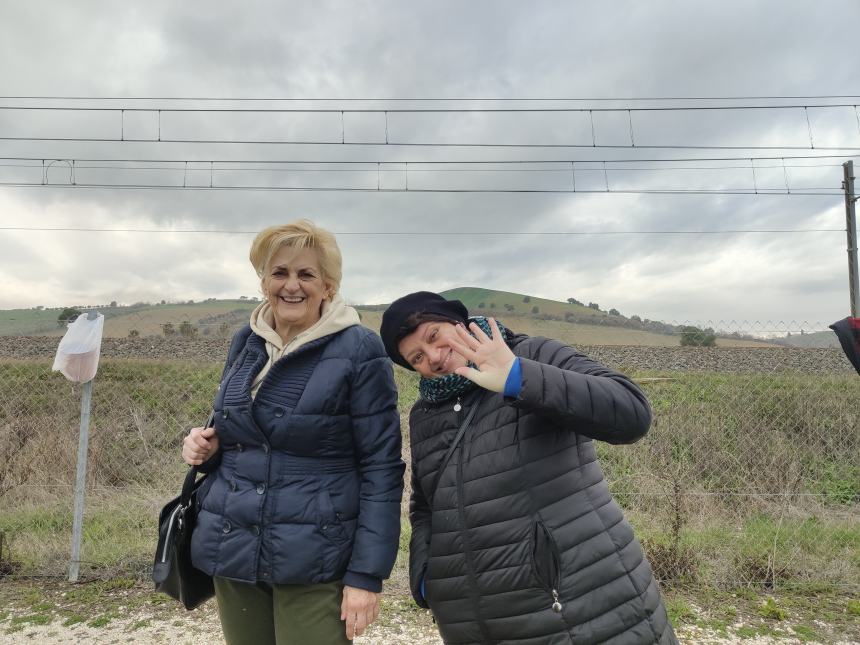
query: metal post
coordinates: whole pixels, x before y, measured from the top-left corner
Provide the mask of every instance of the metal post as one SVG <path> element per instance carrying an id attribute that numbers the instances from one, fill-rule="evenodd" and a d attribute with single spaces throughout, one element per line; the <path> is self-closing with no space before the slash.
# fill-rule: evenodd
<path id="1" fill-rule="evenodd" d="M 80 561 L 84 508 L 84 503 L 88 446 L 88 435 L 91 405 L 93 381 L 91 380 L 83 384 L 81 404 L 81 412 L 75 488 L 73 530 L 68 582 L 77 582 L 79 577 Z M 97 312 L 91 312 L 87 314 L 89 320 L 94 320 L 97 316 Z"/>
<path id="2" fill-rule="evenodd" d="M 853 161 L 848 161 L 843 164 L 844 174 L 843 188 L 845 192 L 846 214 L 847 245 L 849 269 L 850 313 L 851 317 L 858 317 L 858 306 L 860 306 L 860 279 L 858 279 L 858 249 L 855 206 L 857 199 L 854 192 L 854 182 Z"/>

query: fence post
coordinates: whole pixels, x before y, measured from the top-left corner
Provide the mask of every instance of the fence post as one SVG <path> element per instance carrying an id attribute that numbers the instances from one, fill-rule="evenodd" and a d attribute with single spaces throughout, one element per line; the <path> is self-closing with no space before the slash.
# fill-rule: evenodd
<path id="1" fill-rule="evenodd" d="M 858 250 L 855 205 L 857 198 L 854 192 L 854 182 L 853 161 L 849 160 L 843 164 L 844 174 L 843 188 L 845 192 L 847 243 L 849 270 L 850 312 L 851 317 L 858 317 L 858 306 L 860 306 L 860 286 L 858 278 Z"/>
<path id="2" fill-rule="evenodd" d="M 81 403 L 81 411 L 75 487 L 73 531 L 72 536 L 71 554 L 68 578 L 69 582 L 77 582 L 79 577 L 84 507 L 84 503 L 88 446 L 88 437 L 93 381 L 93 379 L 83 384 Z M 97 316 L 97 312 L 88 312 L 88 320 L 94 320 Z"/>

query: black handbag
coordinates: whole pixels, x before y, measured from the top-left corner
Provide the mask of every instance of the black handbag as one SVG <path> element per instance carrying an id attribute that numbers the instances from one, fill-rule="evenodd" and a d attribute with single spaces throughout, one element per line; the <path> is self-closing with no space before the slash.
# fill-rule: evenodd
<path id="1" fill-rule="evenodd" d="M 152 575 L 156 590 L 165 593 L 180 602 L 189 611 L 215 595 L 212 577 L 192 566 L 190 544 L 197 517 L 197 492 L 207 476 L 197 479 L 198 467 L 191 467 L 185 478 L 180 495 L 166 504 L 159 515 L 158 541 Z M 211 418 L 206 427 L 211 423 Z"/>

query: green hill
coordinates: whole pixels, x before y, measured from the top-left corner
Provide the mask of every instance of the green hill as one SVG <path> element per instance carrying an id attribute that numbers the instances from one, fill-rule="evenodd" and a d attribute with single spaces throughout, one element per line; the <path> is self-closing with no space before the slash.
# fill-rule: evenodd
<path id="1" fill-rule="evenodd" d="M 459 299 L 471 311 L 505 312 L 527 314 L 544 314 L 564 317 L 565 313 L 594 320 L 607 318 L 609 314 L 599 310 L 582 305 L 545 299 L 523 294 L 472 287 L 461 287 L 442 292 L 441 295 L 449 299 Z"/>
<path id="2" fill-rule="evenodd" d="M 679 346 L 679 337 L 674 326 L 660 322 L 613 314 L 579 304 L 555 301 L 523 294 L 471 287 L 463 287 L 441 292 L 446 298 L 462 300 L 471 313 L 497 317 L 515 331 L 551 337 L 576 345 L 610 345 Z M 209 299 L 204 301 L 173 304 L 156 304 L 140 303 L 129 306 L 106 306 L 95 308 L 105 315 L 104 337 L 124 338 L 130 335 L 146 336 L 161 336 L 170 333 L 181 335 L 226 337 L 245 323 L 258 301 L 248 299 L 226 300 Z M 27 335 L 61 336 L 66 330 L 56 322 L 62 308 L 46 309 L 21 309 L 0 311 L 0 335 L 12 336 Z M 387 305 L 357 305 L 365 326 L 378 331 L 382 312 Z M 723 347 L 772 345 L 764 341 L 748 338 L 718 338 L 717 345 Z"/>

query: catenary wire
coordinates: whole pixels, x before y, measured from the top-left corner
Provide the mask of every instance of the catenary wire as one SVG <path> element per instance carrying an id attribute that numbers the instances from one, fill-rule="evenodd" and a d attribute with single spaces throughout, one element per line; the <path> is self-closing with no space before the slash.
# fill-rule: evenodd
<path id="1" fill-rule="evenodd" d="M 234 113 L 267 114 L 382 114 L 485 113 L 569 113 L 622 112 L 720 111 L 763 110 L 854 108 L 856 105 L 852 103 L 832 104 L 748 105 L 708 106 L 665 106 L 624 108 L 616 107 L 596 107 L 590 108 L 568 107 L 510 108 L 346 108 L 260 108 L 204 107 L 200 108 L 168 107 L 128 107 L 54 106 L 38 106 L 28 105 L 14 106 L 0 105 L 0 111 L 60 111 L 83 112 L 150 112 L 173 113 Z"/>
<path id="2" fill-rule="evenodd" d="M 694 234 L 698 235 L 723 234 L 796 234 L 831 232 L 845 233 L 845 229 L 831 228 L 807 228 L 803 229 L 735 229 L 713 230 L 645 230 L 611 231 L 460 231 L 452 232 L 432 231 L 336 231 L 336 235 L 361 236 L 454 236 L 466 235 L 495 236 L 547 235 L 554 236 L 561 235 L 580 236 L 597 235 L 601 236 L 628 235 L 683 235 Z M 111 232 L 122 233 L 177 234 L 229 234 L 256 235 L 260 231 L 211 229 L 172 229 L 49 227 L 0 226 L 0 231 L 41 232 Z"/>
<path id="3" fill-rule="evenodd" d="M 296 145 L 366 147 L 428 147 L 451 148 L 509 148 L 560 149 L 564 148 L 678 150 L 805 150 L 848 151 L 860 153 L 860 146 L 759 146 L 671 145 L 649 145 L 578 143 L 520 143 L 410 142 L 339 141 L 271 140 L 213 139 L 140 139 L 81 137 L 22 137 L 0 136 L 0 140 L 9 141 L 51 141 L 97 143 L 144 143 L 163 144 L 168 143 L 234 145 Z"/>
<path id="4" fill-rule="evenodd" d="M 630 190 L 613 188 L 596 190 L 550 189 L 465 189 L 443 188 L 316 187 L 228 185 L 198 185 L 142 184 L 50 183 L 0 182 L 0 187 L 33 188 L 105 189 L 116 190 L 209 190 L 214 191 L 335 192 L 372 193 L 474 193 L 533 194 L 537 193 L 554 194 L 649 194 L 672 195 L 768 195 L 794 197 L 807 196 L 843 196 L 842 189 L 811 188 L 805 193 L 803 188 L 790 191 L 783 189 L 739 189 L 650 189 Z"/>
<path id="5" fill-rule="evenodd" d="M 134 96 L 26 95 L 10 95 L 0 96 L 0 100 L 83 100 L 106 101 L 129 100 L 141 101 L 164 100 L 177 101 L 274 102 L 331 101 L 346 102 L 401 102 L 410 101 L 433 102 L 532 102 L 571 102 L 594 101 L 604 102 L 623 101 L 649 101 L 712 100 L 716 101 L 729 100 L 814 100 L 837 99 L 860 99 L 860 95 L 823 94 L 825 95 L 780 95 L 760 96 L 750 95 L 728 96 L 671 96 L 649 97 L 424 97 L 208 97 L 152 96 L 148 97 Z"/>

